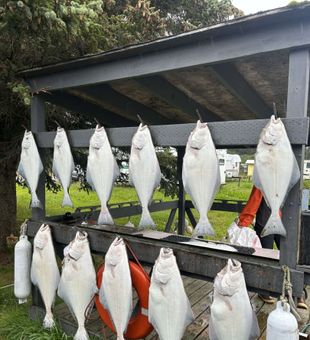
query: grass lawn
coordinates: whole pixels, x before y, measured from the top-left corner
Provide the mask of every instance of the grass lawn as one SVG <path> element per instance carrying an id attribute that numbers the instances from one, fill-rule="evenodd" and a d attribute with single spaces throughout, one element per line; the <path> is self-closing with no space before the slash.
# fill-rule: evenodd
<path id="1" fill-rule="evenodd" d="M 253 183 L 246 181 L 242 181 L 239 188 L 237 182 L 229 182 L 221 186 L 222 187 L 215 198 L 224 199 L 247 200 Z M 210 220 L 216 232 L 214 239 L 219 240 L 225 236 L 227 228 L 236 216 L 236 214 L 227 212 L 211 211 L 209 215 Z M 70 192 L 75 207 L 98 205 L 100 204 L 95 191 L 88 192 L 80 190 L 78 184 L 74 183 L 71 187 Z M 17 220 L 20 225 L 24 219 L 31 216 L 31 210 L 29 209 L 30 195 L 27 188 L 17 186 Z M 61 215 L 68 211 L 72 212 L 75 210 L 67 207 L 63 208 L 61 206 L 63 192 L 59 192 L 56 194 L 46 191 L 46 215 Z M 116 203 L 128 201 L 137 201 L 138 197 L 133 187 L 114 187 L 110 203 Z M 162 212 L 151 213 L 159 230 L 163 230 L 169 215 L 170 211 L 164 211 Z M 156 191 L 154 195 L 155 199 L 171 200 L 170 196 L 166 198 L 162 192 Z M 116 223 L 121 225 L 128 222 L 128 218 L 115 219 Z M 135 216 L 131 218 L 131 222 L 137 226 L 139 222 L 140 216 Z M 194 216 L 198 217 L 197 211 L 194 211 Z"/>

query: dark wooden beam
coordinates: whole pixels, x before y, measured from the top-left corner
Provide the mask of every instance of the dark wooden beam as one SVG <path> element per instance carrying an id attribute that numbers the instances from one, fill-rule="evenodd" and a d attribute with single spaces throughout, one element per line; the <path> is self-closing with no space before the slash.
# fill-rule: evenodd
<path id="1" fill-rule="evenodd" d="M 303 173 L 305 146 L 296 146 L 293 148 L 297 162 L 299 166 L 301 173 L 300 181 L 295 185 L 287 196 L 286 201 L 282 210 L 283 214 L 282 220 L 286 230 L 286 238 L 281 237 L 280 252 L 280 262 L 287 265 L 291 268 L 296 268 L 299 255 L 299 242 L 301 223 L 301 205 L 303 181 Z M 289 62 L 289 74 L 288 83 L 287 106 L 287 118 L 301 118 L 307 117 L 309 85 L 309 71 L 310 67 L 309 50 L 304 50 L 290 51 Z"/>
<path id="2" fill-rule="evenodd" d="M 276 259 L 265 258 L 254 255 L 250 256 L 241 252 L 232 252 L 213 249 L 209 249 L 203 246 L 198 246 L 187 244 L 188 238 L 184 238 L 185 243 L 175 242 L 162 239 L 172 234 L 153 231 L 152 232 L 117 226 L 95 226 L 91 227 L 70 226 L 62 224 L 49 222 L 53 237 L 54 242 L 67 245 L 74 237 L 77 230 L 82 230 L 87 231 L 91 249 L 94 253 L 105 254 L 117 234 L 128 241 L 131 247 L 141 262 L 149 265 L 153 265 L 162 247 L 168 247 L 173 249 L 181 273 L 204 280 L 213 280 L 219 271 L 226 265 L 228 258 L 232 258 L 241 262 L 246 281 L 247 288 L 252 291 L 268 292 L 275 294 L 282 293 L 283 272 L 281 267 Z M 293 294 L 298 297 L 302 295 L 304 276 L 303 271 L 291 270 L 291 281 L 293 285 Z M 27 233 L 29 237 L 33 237 L 41 224 L 34 222 L 29 222 Z"/>
<path id="3" fill-rule="evenodd" d="M 186 34 L 176 38 L 172 37 L 159 41 L 108 53 L 109 57 L 106 61 L 87 62 L 85 57 L 83 67 L 73 64 L 68 67 L 64 64 L 62 69 L 48 74 L 44 74 L 44 69 L 40 69 L 36 72 L 24 72 L 24 76 L 34 93 L 43 89 L 50 91 L 57 89 L 74 87 L 136 77 L 151 75 L 174 70 L 196 66 L 227 62 L 243 57 L 281 50 L 305 47 L 310 46 L 310 22 L 307 14 L 294 16 L 289 11 L 286 18 L 277 22 L 273 19 L 273 24 L 269 23 L 265 25 L 261 22 L 257 24 L 256 19 L 247 23 L 239 22 L 224 24 L 221 27 L 207 30 L 196 37 L 195 34 Z M 127 52 L 127 57 L 118 57 L 123 51 Z M 272 21 L 272 15 L 268 15 Z"/>
<path id="4" fill-rule="evenodd" d="M 168 104 L 177 108 L 191 117 L 196 120 L 198 120 L 198 117 L 196 111 L 198 109 L 202 117 L 206 121 L 217 121 L 222 120 L 220 117 L 188 96 L 183 92 L 177 88 L 164 78 L 160 76 L 153 76 L 149 77 L 144 77 L 136 78 L 135 81 L 136 81 L 150 91 L 156 96 L 168 103 Z"/>
<path id="5" fill-rule="evenodd" d="M 247 120 L 223 122 L 213 122 L 208 124 L 215 144 L 219 148 L 234 147 L 256 146 L 261 132 L 269 120 L 265 119 L 256 119 L 252 120 Z M 162 146 L 185 146 L 187 142 L 190 133 L 195 128 L 196 124 L 190 123 L 188 124 L 162 125 L 150 127 L 151 134 L 155 145 Z M 309 131 L 309 118 L 300 118 L 298 119 L 284 119 L 282 120 L 286 128 L 291 144 L 296 145 L 307 144 Z M 138 127 L 129 127 L 127 128 L 108 128 L 107 131 L 111 145 L 117 147 L 125 147 L 131 146 L 132 138 Z M 93 133 L 93 129 L 85 130 L 72 130 L 66 131 L 72 147 L 88 147 L 90 138 Z M 36 139 L 39 146 L 49 148 L 53 147 L 53 141 L 57 132 L 53 131 L 47 132 L 40 132 L 36 134 Z"/>
<path id="6" fill-rule="evenodd" d="M 46 101 L 74 112 L 96 117 L 102 124 L 115 127 L 120 126 L 135 126 L 136 122 L 132 120 L 128 119 L 109 111 L 104 108 L 89 102 L 84 99 L 69 93 L 65 91 L 55 91 L 51 93 L 46 93 L 40 94 L 44 99 Z"/>
<path id="7" fill-rule="evenodd" d="M 211 68 L 219 79 L 231 93 L 241 101 L 251 112 L 255 113 L 257 118 L 267 118 L 271 116 L 272 110 L 263 100 L 258 94 L 239 72 L 235 66 L 231 63 L 224 63 L 220 64 L 212 65 Z"/>
<path id="8" fill-rule="evenodd" d="M 105 103 L 112 105 L 128 115 L 134 120 L 138 122 L 137 115 L 138 113 L 147 124 L 168 124 L 173 122 L 159 113 L 148 107 L 120 93 L 113 89 L 110 85 L 106 84 L 100 84 L 100 85 L 82 88 L 74 89 L 75 92 L 79 92 L 87 94 L 87 95 Z"/>

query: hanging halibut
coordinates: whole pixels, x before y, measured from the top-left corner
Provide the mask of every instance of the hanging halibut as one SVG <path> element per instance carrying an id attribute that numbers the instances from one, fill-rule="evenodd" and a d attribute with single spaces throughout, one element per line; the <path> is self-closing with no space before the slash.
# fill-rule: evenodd
<path id="1" fill-rule="evenodd" d="M 43 328 L 50 328 L 54 326 L 54 321 L 51 308 L 54 301 L 60 277 L 55 255 L 51 234 L 50 227 L 47 225 L 42 224 L 35 237 L 33 243 L 34 247 L 31 268 L 31 282 L 39 288 L 46 310 L 46 314 L 43 323 Z"/>
<path id="2" fill-rule="evenodd" d="M 214 231 L 208 219 L 207 214 L 211 207 L 215 196 L 220 186 L 220 172 L 218 160 L 215 147 L 208 127 L 207 123 L 202 123 L 198 120 L 195 128 L 190 135 L 186 146 L 186 150 L 183 162 L 182 178 L 185 191 L 189 194 L 195 207 L 199 213 L 200 217 L 197 225 L 194 231 L 194 236 L 214 235 Z"/>
<path id="3" fill-rule="evenodd" d="M 25 180 L 29 190 L 31 194 L 31 202 L 30 206 L 33 208 L 41 208 L 42 210 L 42 205 L 37 196 L 36 191 L 38 185 L 39 177 L 43 170 L 43 166 L 32 132 L 26 130 L 23 138 L 22 145 L 22 149 L 20 161 L 18 168 L 18 172 Z"/>
<path id="4" fill-rule="evenodd" d="M 90 302 L 93 298 L 97 291 L 96 280 L 96 274 L 91 255 L 86 232 L 77 231 L 75 239 L 71 242 L 66 250 L 66 254 L 63 261 L 62 272 L 58 288 L 58 296 L 62 298 L 68 306 L 73 315 L 77 321 L 78 325 L 78 329 L 74 337 L 74 340 L 85 340 L 89 339 L 85 326 L 85 312 Z"/>
<path id="5" fill-rule="evenodd" d="M 87 181 L 97 193 L 101 203 L 101 209 L 98 220 L 98 224 L 102 224 L 113 225 L 114 223 L 107 206 L 107 203 L 111 195 L 114 182 L 119 175 L 119 169 L 116 161 L 113 155 L 111 147 L 104 127 L 99 127 L 98 124 L 90 140 L 89 153 L 87 165 L 87 173 L 86 175 Z"/>
<path id="6" fill-rule="evenodd" d="M 289 140 L 284 126 L 280 118 L 277 119 L 272 115 L 271 119 L 261 133 L 255 156 L 255 161 L 253 178 L 253 182 L 256 187 L 262 191 L 267 204 L 271 210 L 271 215 L 260 236 L 266 236 L 272 234 L 278 234 L 286 237 L 286 231 L 279 215 L 279 211 L 283 204 L 288 193 L 291 189 L 298 181 L 300 177 L 300 171 Z"/>
<path id="7" fill-rule="evenodd" d="M 126 330 L 132 311 L 132 283 L 129 266 L 125 243 L 124 243 L 122 238 L 117 237 L 113 242 L 106 253 L 105 260 L 104 269 L 102 277 L 102 283 L 99 292 L 99 300 L 106 310 L 107 309 L 113 322 L 117 335 L 117 340 L 123 340 L 124 338 L 123 334 Z"/>
<path id="8" fill-rule="evenodd" d="M 211 306 L 211 313 L 209 327 L 209 334 L 210 340 L 245 340 L 256 339 L 260 334 L 257 318 L 252 308 L 247 291 L 243 273 L 241 266 L 241 263 L 235 260 L 228 259 L 227 265 L 217 274 L 214 283 L 214 287 L 213 302 Z"/>
<path id="9" fill-rule="evenodd" d="M 142 213 L 139 227 L 155 227 L 155 224 L 150 214 L 148 207 L 151 202 L 154 190 L 160 185 L 161 173 L 159 164 L 148 126 L 140 124 L 138 129 L 133 138 L 129 163 L 129 174 L 130 182 L 135 186 L 142 208 Z"/>
<path id="10" fill-rule="evenodd" d="M 168 248 L 161 248 L 160 253 L 153 268 L 149 293 L 149 322 L 153 325 L 159 336 L 160 340 L 180 340 L 182 337 L 186 328 L 194 319 L 194 317 L 189 300 L 185 292 L 181 276 L 172 250 Z"/>
<path id="11" fill-rule="evenodd" d="M 53 168 L 52 169 L 53 174 L 59 179 L 64 190 L 64 196 L 62 204 L 62 207 L 66 206 L 73 207 L 73 204 L 69 195 L 69 188 L 71 183 L 72 173 L 75 167 L 70 147 L 66 133 L 64 129 L 58 126 L 56 136 L 54 140 Z"/>

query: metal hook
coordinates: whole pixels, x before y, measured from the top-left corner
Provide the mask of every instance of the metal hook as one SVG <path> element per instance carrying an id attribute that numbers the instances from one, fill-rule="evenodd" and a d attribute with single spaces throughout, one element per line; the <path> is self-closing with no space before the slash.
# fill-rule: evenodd
<path id="1" fill-rule="evenodd" d="M 276 104 L 277 103 L 273 102 L 273 113 L 276 119 L 278 118 L 277 109 Z"/>
<path id="2" fill-rule="evenodd" d="M 196 113 L 201 123 L 203 123 L 204 122 L 200 113 L 197 107 L 196 109 Z"/>
<path id="3" fill-rule="evenodd" d="M 28 129 L 25 125 L 21 124 L 21 125 L 26 131 L 27 133 Z"/>
<path id="4" fill-rule="evenodd" d="M 101 124 L 96 117 L 94 119 L 95 121 L 99 127 L 99 128 L 103 126 Z"/>
<path id="5" fill-rule="evenodd" d="M 55 124 L 56 122 L 57 127 L 61 128 L 61 126 L 57 120 L 54 120 Z"/>
<path id="6" fill-rule="evenodd" d="M 137 116 L 139 120 L 143 127 L 145 124 L 142 119 L 140 115 L 138 113 Z"/>

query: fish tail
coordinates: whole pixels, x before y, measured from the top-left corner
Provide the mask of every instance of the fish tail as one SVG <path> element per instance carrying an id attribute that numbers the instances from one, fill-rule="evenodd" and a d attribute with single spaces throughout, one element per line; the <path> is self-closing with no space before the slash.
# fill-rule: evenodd
<path id="1" fill-rule="evenodd" d="M 30 207 L 33 208 L 38 208 L 43 209 L 43 207 L 35 192 L 32 192 L 32 197 Z"/>
<path id="2" fill-rule="evenodd" d="M 74 336 L 74 340 L 88 340 L 89 338 L 88 334 L 84 326 L 79 326 L 77 331 L 75 335 Z"/>
<path id="3" fill-rule="evenodd" d="M 150 227 L 151 228 L 155 228 L 156 226 L 152 218 L 148 209 L 149 208 L 146 208 L 142 207 L 142 213 L 139 225 L 139 227 L 144 228 Z"/>
<path id="4" fill-rule="evenodd" d="M 285 237 L 286 235 L 286 230 L 283 224 L 279 214 L 274 214 L 272 213 L 267 222 L 265 226 L 262 231 L 260 236 L 263 237 L 273 234 L 277 234 L 282 236 Z"/>
<path id="5" fill-rule="evenodd" d="M 204 235 L 214 236 L 215 234 L 215 233 L 212 226 L 207 217 L 203 218 L 200 218 L 193 232 L 193 236 L 206 236 Z"/>
<path id="6" fill-rule="evenodd" d="M 50 313 L 46 313 L 46 314 L 43 321 L 43 328 L 46 329 L 50 329 L 54 327 L 55 325 L 54 319 L 52 314 Z"/>
<path id="7" fill-rule="evenodd" d="M 67 190 L 65 190 L 64 193 L 64 195 L 62 203 L 62 207 L 66 206 L 73 207 L 73 204 L 69 194 Z"/>
<path id="8" fill-rule="evenodd" d="M 112 217 L 107 207 L 105 206 L 106 207 L 102 207 L 98 218 L 98 224 L 103 225 L 114 225 L 114 222 Z"/>

